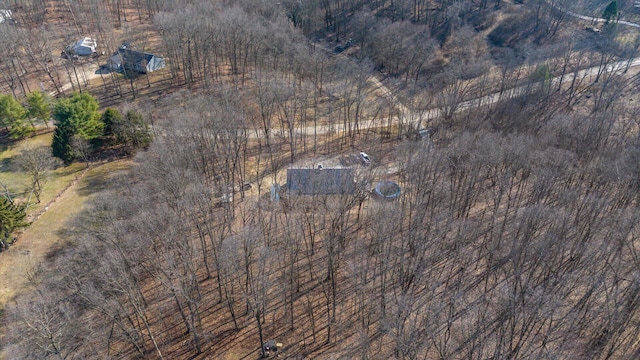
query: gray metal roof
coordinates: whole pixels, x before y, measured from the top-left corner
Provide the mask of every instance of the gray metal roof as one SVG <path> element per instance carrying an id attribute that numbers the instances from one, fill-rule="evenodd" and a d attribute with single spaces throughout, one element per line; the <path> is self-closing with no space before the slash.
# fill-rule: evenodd
<path id="1" fill-rule="evenodd" d="M 290 193 L 301 195 L 326 195 L 353 194 L 356 188 L 355 183 L 354 170 L 350 168 L 327 168 L 319 169 L 303 168 L 301 169 L 287 169 L 287 188 Z"/>
<path id="2" fill-rule="evenodd" d="M 165 64 L 164 59 L 162 56 L 151 54 L 120 47 L 107 62 L 110 68 L 117 71 L 132 70 L 144 73 L 150 72 L 164 68 Z"/>

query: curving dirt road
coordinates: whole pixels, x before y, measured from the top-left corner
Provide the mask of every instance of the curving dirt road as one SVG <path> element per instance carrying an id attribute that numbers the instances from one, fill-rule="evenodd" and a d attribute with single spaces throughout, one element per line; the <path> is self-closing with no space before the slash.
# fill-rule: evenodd
<path id="1" fill-rule="evenodd" d="M 78 73 L 79 80 L 84 83 L 83 88 L 90 80 L 98 78 L 102 75 L 97 72 L 101 67 L 97 64 L 92 62 L 86 64 L 82 67 Z M 54 90 L 47 93 L 52 97 L 57 96 L 64 92 L 77 86 L 77 83 L 68 82 L 60 87 L 60 92 Z M 84 71 L 81 70 L 84 69 Z"/>
<path id="2" fill-rule="evenodd" d="M 565 9 L 553 3 L 549 0 L 545 0 L 549 5 L 558 10 L 566 14 L 578 19 L 589 21 L 593 23 L 605 23 L 609 20 L 602 18 L 582 15 Z M 633 23 L 627 21 L 619 20 L 614 23 L 624 25 L 640 29 L 640 24 Z"/>

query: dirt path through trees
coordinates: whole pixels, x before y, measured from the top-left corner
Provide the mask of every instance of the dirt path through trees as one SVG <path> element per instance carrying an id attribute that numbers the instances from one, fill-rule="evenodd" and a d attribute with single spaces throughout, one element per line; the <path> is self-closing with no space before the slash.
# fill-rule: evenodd
<path id="1" fill-rule="evenodd" d="M 582 15 L 571 11 L 569 11 L 558 5 L 548 0 L 545 0 L 549 5 L 575 18 L 583 20 L 590 21 L 593 23 L 605 23 L 609 21 L 609 20 L 602 18 Z M 629 26 L 635 28 L 640 29 L 640 25 L 632 22 L 622 20 L 618 20 L 614 23 Z"/>
<path id="2" fill-rule="evenodd" d="M 75 90 L 75 86 L 86 87 L 91 80 L 102 77 L 100 76 L 102 75 L 98 73 L 100 66 L 94 63 L 90 63 L 83 67 L 82 67 L 77 80 L 81 82 L 80 86 L 76 83 L 68 82 L 60 87 L 60 92 L 63 93 L 71 89 Z M 49 96 L 56 96 L 60 94 L 56 90 L 49 92 Z"/>
<path id="3" fill-rule="evenodd" d="M 84 184 L 94 175 L 104 171 L 111 173 L 128 166 L 123 160 L 109 163 L 101 164 L 86 169 L 78 178 L 74 180 L 40 212 L 33 214 L 32 223 L 19 237 L 19 241 L 8 250 L 0 255 L 0 309 L 10 302 L 14 295 L 27 285 L 34 271 L 52 249 L 60 245 L 63 239 L 61 232 L 65 227 L 65 221 L 80 211 L 91 192 L 84 188 Z"/>

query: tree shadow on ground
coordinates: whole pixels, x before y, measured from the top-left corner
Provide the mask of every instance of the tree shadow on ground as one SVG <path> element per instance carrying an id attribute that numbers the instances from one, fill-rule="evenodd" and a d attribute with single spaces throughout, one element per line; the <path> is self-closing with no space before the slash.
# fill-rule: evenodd
<path id="1" fill-rule="evenodd" d="M 57 259 L 61 258 L 66 250 L 68 245 L 69 245 L 68 241 L 72 239 L 75 233 L 65 227 L 55 232 L 60 239 L 66 239 L 65 241 L 61 241 L 55 244 L 49 249 L 45 255 L 45 263 L 50 264 Z"/>
<path id="2" fill-rule="evenodd" d="M 12 170 L 12 158 L 5 158 L 1 160 L 0 161 L 0 172 L 7 172 Z"/>
<path id="3" fill-rule="evenodd" d="M 76 174 L 76 176 L 79 176 L 84 168 L 79 166 L 76 164 L 72 164 L 67 166 L 62 166 L 55 169 L 55 176 L 60 177 L 64 177 Z"/>
<path id="4" fill-rule="evenodd" d="M 11 145 L 15 144 L 15 140 L 11 139 L 7 131 L 3 129 L 4 130 L 0 130 L 0 153 L 5 151 L 8 150 Z"/>
<path id="5" fill-rule="evenodd" d="M 108 190 L 113 189 L 116 184 L 122 183 L 122 179 L 126 177 L 129 170 L 129 165 L 113 163 L 107 163 L 103 165 L 97 165 L 100 167 L 91 169 L 86 173 L 78 183 L 77 192 L 80 196 L 87 196 Z M 108 165 L 108 167 L 104 167 L 102 166 Z"/>
<path id="6" fill-rule="evenodd" d="M 82 196 L 87 196 L 104 191 L 108 188 L 107 186 L 109 182 L 107 177 L 106 179 L 103 174 L 86 174 L 83 178 L 79 185 L 77 189 L 78 194 Z"/>

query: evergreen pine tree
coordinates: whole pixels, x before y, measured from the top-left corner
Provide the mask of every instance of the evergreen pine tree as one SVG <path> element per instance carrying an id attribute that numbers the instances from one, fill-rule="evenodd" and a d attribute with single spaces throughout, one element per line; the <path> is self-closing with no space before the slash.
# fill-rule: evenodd
<path id="1" fill-rule="evenodd" d="M 613 0 L 605 9 L 603 13 L 603 17 L 606 21 L 607 24 L 612 21 L 617 21 L 618 11 L 617 0 Z"/>
<path id="2" fill-rule="evenodd" d="M 97 100 L 90 93 L 79 93 L 75 92 L 71 98 L 60 99 L 55 105 L 53 114 L 56 121 L 56 130 L 54 134 L 52 145 L 52 152 L 54 156 L 60 158 L 67 164 L 71 163 L 74 159 L 74 154 L 72 150 L 72 139 L 76 136 L 81 139 L 88 141 L 102 136 L 104 123 L 98 110 L 99 106 Z"/>
<path id="3" fill-rule="evenodd" d="M 27 113 L 27 112 L 22 106 L 19 102 L 9 95 L 0 95 L 0 126 L 3 126 L 8 132 L 18 122 L 24 119 Z"/>
<path id="4" fill-rule="evenodd" d="M 69 164 L 74 161 L 74 157 L 71 143 L 73 136 L 73 132 L 71 128 L 67 125 L 63 124 L 58 124 L 54 132 L 52 144 L 52 155 L 62 160 L 65 164 Z"/>
<path id="5" fill-rule="evenodd" d="M 20 228 L 26 227 L 30 224 L 26 220 L 26 207 L 21 205 L 16 205 L 6 197 L 0 197 L 0 240 L 4 241 L 8 240 L 12 232 Z"/>
<path id="6" fill-rule="evenodd" d="M 50 101 L 45 94 L 39 91 L 30 93 L 27 97 L 27 102 L 26 106 L 28 113 L 28 117 L 32 119 L 42 120 L 48 128 L 48 123 L 51 117 Z"/>
<path id="7" fill-rule="evenodd" d="M 122 116 L 118 110 L 111 108 L 107 108 L 102 115 L 102 121 L 104 125 L 104 129 L 103 134 L 104 137 L 108 143 L 114 143 L 115 129 L 122 123 L 123 119 Z"/>

